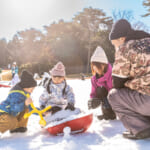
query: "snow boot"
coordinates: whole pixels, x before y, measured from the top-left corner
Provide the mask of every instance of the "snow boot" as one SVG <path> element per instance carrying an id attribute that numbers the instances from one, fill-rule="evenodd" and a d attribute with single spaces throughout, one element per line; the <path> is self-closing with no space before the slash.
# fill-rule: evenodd
<path id="1" fill-rule="evenodd" d="M 101 120 L 103 119 L 108 120 L 112 120 L 116 119 L 116 115 L 114 111 L 112 109 L 111 105 L 109 103 L 107 98 L 104 98 L 102 101 L 102 107 L 101 105 L 102 115 L 97 116 L 98 119 Z"/>
<path id="2" fill-rule="evenodd" d="M 102 112 L 103 114 L 96 117 L 100 120 L 104 119 L 107 120 L 112 120 L 116 119 L 116 115 L 112 109 L 113 108 L 102 108 Z"/>
<path id="3" fill-rule="evenodd" d="M 123 132 L 123 137 L 125 138 L 137 140 L 140 139 L 150 138 L 150 128 L 149 128 L 147 129 L 146 129 L 142 131 L 141 131 L 138 133 L 136 135 L 129 131 L 127 131 Z"/>
<path id="4" fill-rule="evenodd" d="M 25 127 L 20 127 L 13 130 L 10 130 L 10 133 L 16 133 L 20 132 L 23 133 L 27 131 L 27 128 Z"/>

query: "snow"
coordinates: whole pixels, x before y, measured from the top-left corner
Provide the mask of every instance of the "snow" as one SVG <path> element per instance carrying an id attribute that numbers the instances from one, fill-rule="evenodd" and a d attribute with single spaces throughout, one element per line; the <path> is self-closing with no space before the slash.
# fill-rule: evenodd
<path id="1" fill-rule="evenodd" d="M 46 115 L 44 118 L 46 120 L 47 124 L 46 128 L 49 127 L 57 125 L 64 122 L 72 120 L 77 118 L 77 114 L 79 114 L 79 112 L 81 115 L 78 115 L 82 117 L 83 114 L 81 113 L 80 112 L 81 112 L 79 108 L 77 108 L 73 111 L 69 110 L 62 110 L 58 112 L 57 112 L 53 115 L 51 117 L 51 113 Z M 61 121 L 56 121 L 59 120 Z"/>
<path id="2" fill-rule="evenodd" d="M 48 133 L 45 129 L 40 127 L 39 123 L 40 117 L 33 115 L 29 118 L 28 127 L 28 131 L 25 133 L 18 133 L 10 134 L 8 131 L 1 135 L 0 140 L 0 150 L 48 150 L 46 149 L 57 150 L 149 150 L 150 144 L 150 139 L 140 140 L 132 140 L 126 139 L 122 137 L 122 133 L 125 129 L 119 119 L 115 120 L 109 121 L 104 120 L 100 121 L 95 118 L 96 114 L 101 113 L 99 107 L 95 110 L 90 110 L 94 115 L 94 119 L 92 124 L 89 129 L 85 133 L 67 136 L 53 136 Z M 91 86 L 90 79 L 84 80 L 75 80 L 67 80 L 67 83 L 73 88 L 76 98 L 76 104 L 75 106 L 86 112 L 88 111 L 87 106 L 87 100 L 88 102 Z M 34 91 L 32 95 L 34 102 L 35 106 L 38 106 L 38 99 L 43 90 L 41 87 L 37 87 Z M 1 97 L 0 101 L 4 100 L 9 92 L 9 88 L 0 88 L 0 97 Z"/>
<path id="3" fill-rule="evenodd" d="M 64 136 L 65 139 L 69 139 L 70 138 L 71 128 L 67 126 L 67 128 L 66 126 L 63 130 Z"/>

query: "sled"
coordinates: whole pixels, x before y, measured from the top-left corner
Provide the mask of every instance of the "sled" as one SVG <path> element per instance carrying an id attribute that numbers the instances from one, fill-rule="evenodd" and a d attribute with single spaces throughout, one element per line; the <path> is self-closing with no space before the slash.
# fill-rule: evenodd
<path id="1" fill-rule="evenodd" d="M 8 88 L 12 87 L 10 85 L 0 84 L 0 87 L 4 87 Z"/>
<path id="2" fill-rule="evenodd" d="M 83 115 L 74 119 L 68 121 L 62 122 L 61 123 L 56 125 L 50 126 L 46 128 L 49 133 L 53 135 L 63 135 L 63 129 L 66 127 L 70 127 L 71 131 L 71 134 L 75 134 L 84 132 L 89 128 L 92 123 L 93 119 L 93 114 L 87 114 L 89 115 L 85 114 L 87 115 Z"/>

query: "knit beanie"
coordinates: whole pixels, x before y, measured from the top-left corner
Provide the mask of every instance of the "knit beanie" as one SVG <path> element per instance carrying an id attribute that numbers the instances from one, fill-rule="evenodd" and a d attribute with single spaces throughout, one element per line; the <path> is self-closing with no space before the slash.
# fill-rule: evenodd
<path id="1" fill-rule="evenodd" d="M 113 25 L 111 31 L 109 35 L 109 40 L 112 40 L 117 39 L 121 37 L 126 37 L 128 33 L 132 30 L 131 25 L 128 21 L 124 19 L 121 19 L 119 20 L 115 23 Z"/>
<path id="2" fill-rule="evenodd" d="M 91 62 L 98 62 L 108 64 L 108 60 L 106 55 L 102 47 L 98 46 L 93 54 L 91 58 Z"/>
<path id="3" fill-rule="evenodd" d="M 58 62 L 52 69 L 50 72 L 51 75 L 54 76 L 60 76 L 64 77 L 66 75 L 65 70 L 65 68 L 62 62 Z"/>
<path id="4" fill-rule="evenodd" d="M 25 70 L 23 70 L 21 74 L 20 80 L 21 79 L 20 83 L 19 83 L 22 88 L 29 88 L 37 86 L 37 82 L 34 80 L 33 75 L 29 72 Z"/>

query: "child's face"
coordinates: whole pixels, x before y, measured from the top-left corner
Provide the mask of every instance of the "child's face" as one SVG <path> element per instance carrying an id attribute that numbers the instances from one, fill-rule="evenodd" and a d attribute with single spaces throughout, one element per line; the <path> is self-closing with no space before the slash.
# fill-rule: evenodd
<path id="1" fill-rule="evenodd" d="M 59 84 L 63 82 L 65 78 L 60 76 L 52 76 L 52 80 L 54 84 Z"/>
<path id="2" fill-rule="evenodd" d="M 24 88 L 25 91 L 29 93 L 32 93 L 35 87 L 30 87 L 32 88 Z"/>
<path id="3" fill-rule="evenodd" d="M 95 75 L 97 72 L 97 74 L 101 74 L 98 68 L 94 65 L 92 67 L 93 71 L 93 75 Z"/>

